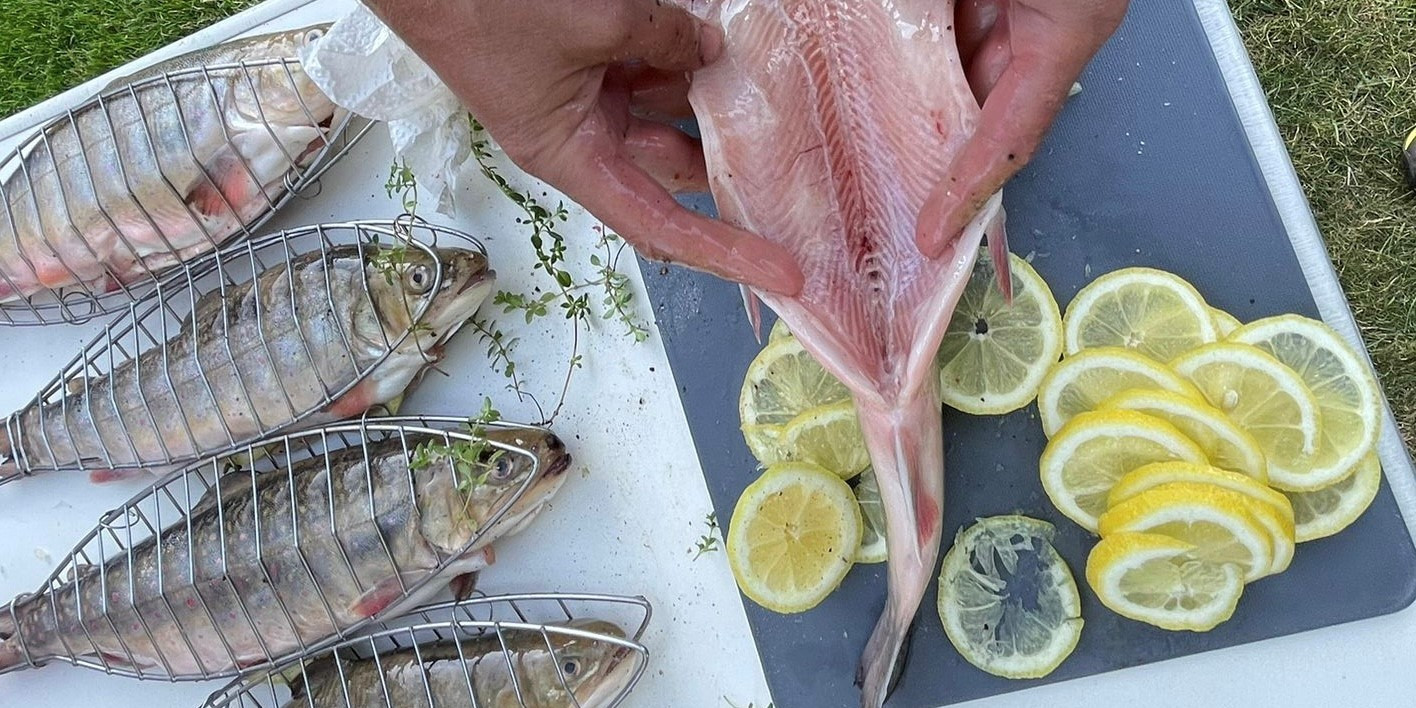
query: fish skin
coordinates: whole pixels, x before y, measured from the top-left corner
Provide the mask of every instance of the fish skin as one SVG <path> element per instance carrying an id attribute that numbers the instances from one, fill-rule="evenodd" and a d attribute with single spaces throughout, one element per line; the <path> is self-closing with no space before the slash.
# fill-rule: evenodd
<path id="1" fill-rule="evenodd" d="M 791 298 L 759 293 L 809 351 L 852 391 L 880 489 L 887 525 L 889 596 L 857 673 L 863 707 L 881 706 L 937 559 L 942 528 L 943 466 L 941 407 L 933 363 L 941 337 L 975 262 L 985 230 L 997 235 L 993 249 L 1004 250 L 1001 201 L 996 194 L 939 259 L 925 258 L 914 241 L 919 212 L 934 187 L 949 178 L 948 167 L 978 124 L 980 107 L 968 84 L 953 34 L 954 3 L 937 0 L 678 0 L 725 34 L 722 57 L 694 74 L 690 98 L 698 117 L 714 195 L 721 217 L 789 250 L 806 276 L 800 295 Z"/>
<path id="2" fill-rule="evenodd" d="M 85 469 L 109 476 L 115 470 L 161 467 L 170 459 L 194 459 L 299 423 L 310 426 L 354 416 L 403 394 L 422 370 L 436 361 L 439 349 L 475 312 L 494 286 L 495 275 L 480 252 L 449 248 L 435 249 L 443 274 L 438 290 L 428 290 L 438 264 L 423 250 L 406 248 L 406 264 L 374 264 L 371 247 L 340 246 L 301 255 L 264 271 L 253 280 L 207 293 L 168 341 L 120 364 L 109 374 L 90 377 L 60 399 L 44 404 L 32 403 L 11 416 L 8 435 L 0 435 L 0 457 L 16 458 L 0 466 L 0 478 L 38 470 Z M 330 408 L 317 410 L 329 395 L 345 388 L 386 352 L 389 356 Z M 389 347 L 412 326 L 412 316 L 426 306 L 421 326 L 397 347 Z"/>
<path id="3" fill-rule="evenodd" d="M 122 552 L 97 566 L 80 567 L 76 577 L 45 593 L 19 596 L 0 619 L 0 670 L 26 666 L 26 651 L 38 666 L 58 657 L 99 659 L 178 679 L 231 674 L 325 640 L 370 616 L 394 617 L 427 601 L 456 576 L 485 567 L 493 542 L 526 526 L 564 483 L 570 458 L 558 437 L 536 428 L 486 431 L 486 439 L 524 447 L 531 455 L 503 455 L 495 460 L 492 473 L 466 497 L 458 489 L 453 463 L 446 457 L 410 472 L 410 458 L 419 445 L 444 440 L 441 436 L 412 434 L 369 445 L 368 457 L 360 445 L 298 462 L 287 471 L 267 471 L 253 481 L 249 471 L 225 477 L 219 497 L 211 492 L 195 506 L 187 519 L 167 526 L 159 540 L 152 536 L 131 548 L 131 564 Z M 406 588 L 431 578 L 419 593 L 408 593 Z M 524 484 L 527 492 L 507 506 Z"/>
<path id="4" fill-rule="evenodd" d="M 26 150 L 13 152 L 0 165 L 0 303 L 29 297 L 47 289 L 82 286 L 99 295 L 215 248 L 268 211 L 271 203 L 285 193 L 284 179 L 294 168 L 307 166 L 341 113 L 298 67 L 279 63 L 250 67 L 251 82 L 235 69 L 212 70 L 215 93 L 200 74 L 123 91 L 129 85 L 176 70 L 297 57 L 300 47 L 321 37 L 328 23 L 238 40 L 171 59 L 111 84 L 101 102 L 91 102 L 37 130 L 42 139 Z"/>
<path id="5" fill-rule="evenodd" d="M 403 708 L 450 708 L 478 706 L 485 708 L 562 708 L 576 704 L 582 708 L 607 708 L 634 677 L 634 662 L 626 659 L 624 648 L 616 644 L 549 631 L 550 652 L 545 638 L 537 631 L 506 630 L 506 650 L 494 633 L 481 637 L 420 646 L 417 654 L 410 649 L 381 654 L 378 661 L 327 657 L 309 663 L 292 683 L 292 697 L 282 708 L 348 708 L 352 706 L 394 705 Z M 612 623 L 596 620 L 575 620 L 564 627 L 624 639 L 624 631 Z M 476 703 L 468 692 L 468 676 Z M 566 674 L 565 666 L 572 665 L 573 672 Z M 433 704 L 428 702 L 427 693 L 432 692 Z"/>

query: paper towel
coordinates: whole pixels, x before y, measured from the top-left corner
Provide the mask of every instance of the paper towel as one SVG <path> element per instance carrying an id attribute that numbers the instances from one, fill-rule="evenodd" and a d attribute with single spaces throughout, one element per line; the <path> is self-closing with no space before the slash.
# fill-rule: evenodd
<path id="1" fill-rule="evenodd" d="M 307 74 L 334 103 L 357 114 L 387 123 L 395 159 L 404 162 L 417 178 L 420 194 L 434 197 L 436 211 L 451 216 L 455 210 L 454 195 L 472 159 L 470 116 L 455 95 L 421 59 L 364 5 L 357 3 L 353 12 L 335 22 L 323 39 L 302 49 L 301 59 Z"/>

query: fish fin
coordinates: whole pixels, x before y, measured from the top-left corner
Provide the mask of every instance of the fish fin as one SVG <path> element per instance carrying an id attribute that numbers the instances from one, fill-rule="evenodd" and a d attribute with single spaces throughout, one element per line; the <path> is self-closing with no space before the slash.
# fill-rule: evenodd
<path id="1" fill-rule="evenodd" d="M 349 609 L 361 617 L 372 617 L 382 612 L 404 596 L 404 585 L 398 577 L 390 577 L 381 581 L 358 598 Z"/>
<path id="2" fill-rule="evenodd" d="M 986 233 L 991 261 L 994 265 L 1000 290 L 1007 304 L 1012 305 L 1013 291 L 1006 228 L 1006 218 L 1001 210 L 997 218 L 990 226 Z"/>
<path id="3" fill-rule="evenodd" d="M 453 578 L 449 584 L 455 599 L 459 601 L 465 600 L 471 597 L 475 592 L 480 571 L 473 571 L 475 572 L 463 573 Z"/>
<path id="4" fill-rule="evenodd" d="M 115 482 L 124 481 L 148 475 L 146 470 L 138 468 L 128 468 L 126 469 L 94 469 L 89 471 L 89 478 L 91 483 L 96 484 L 106 484 Z"/>
<path id="5" fill-rule="evenodd" d="M 329 414 L 341 420 L 360 416 L 378 402 L 374 398 L 374 386 L 371 379 L 366 379 L 332 403 L 327 410 Z"/>
<path id="6" fill-rule="evenodd" d="M 7 639 L 0 643 L 0 673 L 4 673 L 25 666 L 29 664 L 24 654 L 17 641 L 13 639 Z"/>
<path id="7" fill-rule="evenodd" d="M 741 285 L 740 290 L 749 323 L 752 328 L 757 344 L 762 344 L 762 334 L 761 301 L 748 285 Z"/>
<path id="8" fill-rule="evenodd" d="M 0 482 L 12 479 L 22 475 L 17 461 L 10 460 L 0 464 Z"/>
<path id="9" fill-rule="evenodd" d="M 248 203 L 255 195 L 255 190 L 250 177 L 237 159 L 225 158 L 217 161 L 208 178 L 203 178 L 187 195 L 186 202 L 201 214 L 210 217 L 235 216 L 238 220 L 241 216 L 236 206 Z"/>

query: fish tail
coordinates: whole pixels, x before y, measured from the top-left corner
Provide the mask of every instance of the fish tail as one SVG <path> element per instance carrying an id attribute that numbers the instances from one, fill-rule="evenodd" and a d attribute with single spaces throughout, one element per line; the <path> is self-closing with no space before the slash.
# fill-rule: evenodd
<path id="1" fill-rule="evenodd" d="M 871 404 L 858 405 L 862 427 L 880 489 L 886 520 L 886 538 L 888 549 L 888 601 L 863 653 L 857 676 L 863 708 L 880 708 L 891 691 L 899 673 L 913 621 L 933 574 L 941 540 L 943 492 L 943 450 L 941 410 L 936 384 L 932 380 L 918 396 L 893 407 L 876 407 Z"/>
<path id="2" fill-rule="evenodd" d="M 748 320 L 757 343 L 762 344 L 761 317 L 761 301 L 748 285 L 740 285 L 740 290 Z"/>
<path id="3" fill-rule="evenodd" d="M 1007 304 L 1012 305 L 1013 291 L 1006 228 L 1006 218 L 1004 212 L 1000 208 L 996 219 L 990 223 L 986 230 L 987 239 L 991 261 L 994 265 L 1000 290 Z"/>

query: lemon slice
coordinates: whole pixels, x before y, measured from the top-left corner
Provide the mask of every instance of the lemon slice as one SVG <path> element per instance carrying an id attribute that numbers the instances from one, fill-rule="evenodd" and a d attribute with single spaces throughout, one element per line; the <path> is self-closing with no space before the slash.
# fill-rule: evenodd
<path id="1" fill-rule="evenodd" d="M 1107 497 L 1115 483 L 1128 472 L 1154 462 L 1179 460 L 1197 463 L 1206 461 L 1203 451 L 1173 426 L 1153 417 L 1130 411 L 1107 411 L 1081 414 L 1072 419 L 1047 445 L 1040 460 L 1042 486 L 1054 505 L 1066 516 L 1090 531 L 1097 531 L 1098 518 L 1106 509 Z"/>
<path id="2" fill-rule="evenodd" d="M 1294 555 L 1296 542 L 1294 511 L 1291 505 L 1283 495 L 1245 476 L 1207 466 L 1178 462 L 1149 465 L 1124 476 L 1117 484 L 1108 498 L 1109 505 L 1114 508 L 1134 497 L 1153 489 L 1170 491 L 1178 494 L 1191 493 L 1203 498 L 1207 485 L 1240 494 L 1251 515 L 1267 532 L 1272 550 L 1272 560 L 1264 575 L 1279 574 L 1288 568 Z"/>
<path id="3" fill-rule="evenodd" d="M 1221 338 L 1226 338 L 1235 330 L 1242 326 L 1241 322 L 1231 314 L 1223 310 L 1216 308 L 1212 308 L 1211 313 L 1217 334 Z"/>
<path id="4" fill-rule="evenodd" d="M 860 546 L 855 554 L 855 562 L 870 564 L 884 562 L 888 557 L 885 516 L 877 482 L 872 469 L 867 469 L 857 477 L 854 491 L 861 510 L 864 527 Z"/>
<path id="5" fill-rule="evenodd" d="M 1038 406 L 1044 433 L 1051 438 L 1071 417 L 1083 412 L 1095 410 L 1101 402 L 1120 392 L 1131 389 L 1165 390 L 1198 398 L 1200 393 L 1168 367 L 1128 350 L 1117 348 L 1097 348 L 1070 356 L 1053 366 L 1042 382 L 1038 396 Z"/>
<path id="6" fill-rule="evenodd" d="M 1069 355 L 1094 347 L 1126 347 L 1160 362 L 1167 362 L 1177 355 L 1218 338 L 1210 308 L 1194 288 L 1178 276 L 1151 268 L 1127 268 L 1103 275 L 1082 289 L 1068 306 L 1064 322 L 1066 350 Z"/>
<path id="7" fill-rule="evenodd" d="M 1024 259 L 1010 254 L 1013 301 L 1011 306 L 1006 303 L 997 284 L 997 273 L 987 256 L 980 258 L 971 279 L 965 288 L 942 340 L 937 359 L 940 369 L 941 396 L 945 404 L 963 412 L 978 415 L 1000 415 L 1020 409 L 1031 403 L 1049 366 L 1059 359 L 1062 348 L 1062 322 L 1058 306 L 1046 283 Z"/>
<path id="8" fill-rule="evenodd" d="M 769 332 L 769 343 L 779 341 L 779 340 L 794 337 L 783 320 L 779 317 L 774 323 Z"/>
<path id="9" fill-rule="evenodd" d="M 1171 363 L 1176 370 L 1193 382 L 1210 403 L 1255 437 L 1267 458 L 1270 484 L 1287 489 L 1300 490 L 1311 487 L 1308 464 L 1319 443 L 1319 411 L 1313 394 L 1294 371 L 1269 354 L 1250 345 L 1230 343 L 1218 343 L 1205 346 L 1181 356 Z"/>
<path id="10" fill-rule="evenodd" d="M 746 488 L 735 506 L 726 541 L 728 560 L 741 591 L 757 604 L 780 613 L 797 613 L 813 608 L 837 587 L 850 569 L 862 536 L 861 510 L 847 483 L 835 474 L 809 463 L 789 462 L 769 467 L 765 473 Z"/>
<path id="11" fill-rule="evenodd" d="M 1223 469 L 1239 472 L 1266 483 L 1268 478 L 1267 463 L 1256 439 L 1233 423 L 1220 411 L 1204 403 L 1188 397 L 1164 391 L 1130 390 L 1116 395 L 1101 404 L 1100 408 L 1132 410 L 1156 417 L 1172 424 L 1203 449 L 1210 463 Z"/>
<path id="12" fill-rule="evenodd" d="M 1239 567 L 1245 580 L 1251 581 L 1267 575 L 1274 564 L 1274 550 L 1270 534 L 1254 517 L 1249 503 L 1244 495 L 1212 485 L 1173 483 L 1145 491 L 1108 510 L 1100 516 L 1099 527 L 1102 538 L 1119 533 L 1152 533 L 1171 537 L 1194 546 L 1190 552 L 1196 558 L 1219 565 L 1232 564 Z"/>
<path id="13" fill-rule="evenodd" d="M 1013 679 L 1039 678 L 1050 674 L 1076 647 L 1083 626 L 1079 593 L 1071 572 L 1051 544 L 1056 528 L 1045 522 L 1020 516 L 1002 516 L 983 519 L 958 535 L 943 562 L 939 580 L 938 609 L 948 639 L 968 662 L 990 674 Z"/>
<path id="14" fill-rule="evenodd" d="M 1312 392 L 1320 409 L 1321 435 L 1316 454 L 1308 460 L 1301 486 L 1310 489 L 1329 485 L 1346 475 L 1375 447 L 1380 427 L 1380 407 L 1378 386 L 1364 359 L 1331 328 L 1323 322 L 1295 315 L 1287 315 L 1258 320 L 1235 331 L 1228 339 L 1262 349 L 1296 372 Z"/>
<path id="15" fill-rule="evenodd" d="M 1102 538 L 1089 555 L 1086 573 L 1089 583 L 1103 604 L 1121 616 L 1170 630 L 1208 631 L 1231 617 L 1243 592 L 1243 582 L 1239 569 L 1233 565 L 1221 565 L 1195 558 L 1193 545 L 1162 535 L 1143 533 L 1122 533 Z"/>
<path id="16" fill-rule="evenodd" d="M 844 479 L 852 479 L 871 464 L 854 405 L 850 400 L 839 403 L 814 407 L 800 414 L 784 426 L 778 439 L 778 449 L 788 459 L 810 462 L 836 473 Z"/>
<path id="17" fill-rule="evenodd" d="M 784 426 L 806 410 L 819 406 L 850 400 L 849 392 L 841 382 L 825 371 L 815 359 L 793 338 L 786 338 L 768 344 L 749 365 L 739 400 L 740 423 L 745 440 L 755 457 L 766 466 L 785 459 L 778 444 Z"/>
<path id="18" fill-rule="evenodd" d="M 1334 484 L 1319 490 L 1308 492 L 1284 492 L 1292 504 L 1296 522 L 1296 540 L 1301 543 L 1333 535 L 1349 526 L 1366 511 L 1374 499 L 1380 487 L 1381 477 L 1381 464 L 1374 450 L 1364 457 L 1350 476 Z"/>

